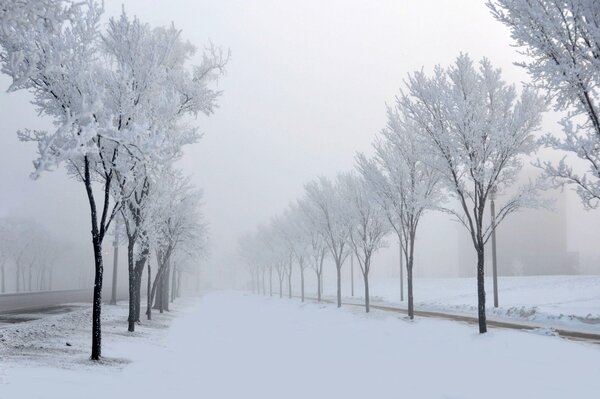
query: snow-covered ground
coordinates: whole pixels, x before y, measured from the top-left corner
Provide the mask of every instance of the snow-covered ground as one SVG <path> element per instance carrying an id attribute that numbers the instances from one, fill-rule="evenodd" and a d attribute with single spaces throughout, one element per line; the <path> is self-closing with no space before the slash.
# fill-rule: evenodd
<path id="1" fill-rule="evenodd" d="M 77 369 L 88 368 L 93 371 L 100 367 L 89 361 L 91 333 L 91 307 L 86 304 L 73 304 L 74 311 L 53 315 L 47 315 L 38 319 L 21 323 L 0 325 L 0 382 L 2 382 L 4 372 L 11 368 L 49 366 L 54 368 Z M 125 366 L 130 360 L 120 352 L 122 347 L 141 342 L 145 344 L 161 345 L 167 335 L 169 326 L 172 320 L 180 311 L 176 310 L 172 312 L 154 315 L 154 319 L 137 326 L 134 333 L 127 332 L 127 305 L 123 303 L 116 306 L 104 305 L 102 309 L 102 338 L 104 359 L 101 364 L 117 369 Z M 0 398 L 6 398 L 0 394 Z"/>
<path id="2" fill-rule="evenodd" d="M 443 320 L 421 319 L 411 322 L 388 312 L 374 312 L 367 316 L 358 309 L 336 309 L 333 305 L 302 304 L 297 300 L 262 297 L 233 293 L 214 293 L 206 296 L 196 304 L 179 313 L 166 338 L 144 330 L 139 337 L 128 337 L 126 333 L 106 333 L 105 338 L 105 355 L 124 359 L 121 363 L 110 362 L 94 366 L 85 361 L 83 353 L 71 357 L 59 352 L 49 353 L 47 357 L 58 360 L 55 366 L 45 359 L 32 359 L 28 362 L 2 362 L 3 382 L 0 386 L 0 398 L 169 398 L 341 398 L 482 398 L 568 398 L 594 398 L 600 390 L 600 347 L 531 333 L 498 329 L 484 335 L 477 334 L 472 326 Z M 35 338 L 34 342 L 44 342 L 43 338 Z M 37 337 L 42 337 L 37 325 Z"/>
<path id="3" fill-rule="evenodd" d="M 492 277 L 486 277 L 486 293 L 488 313 L 492 318 L 533 322 L 545 327 L 566 328 L 579 331 L 600 332 L 600 276 L 543 276 L 499 277 L 499 309 L 493 309 Z M 476 282 L 475 278 L 445 278 L 443 279 L 415 279 L 414 284 L 415 305 L 417 309 L 443 311 L 454 313 L 476 315 L 477 307 Z M 398 278 L 375 278 L 370 285 L 371 301 L 406 307 L 406 296 L 404 303 L 400 304 L 400 290 Z M 362 278 L 359 271 L 355 269 L 355 301 L 364 299 Z M 329 298 L 335 294 L 335 282 L 331 277 L 325 284 L 325 293 Z M 346 299 L 350 301 L 350 285 L 346 278 L 341 292 Z M 307 295 L 315 295 L 313 276 L 309 275 Z"/>

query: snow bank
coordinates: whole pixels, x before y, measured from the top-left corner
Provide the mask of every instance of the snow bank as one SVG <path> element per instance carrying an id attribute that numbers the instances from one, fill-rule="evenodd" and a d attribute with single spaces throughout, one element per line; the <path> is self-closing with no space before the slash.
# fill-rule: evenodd
<path id="1" fill-rule="evenodd" d="M 493 308 L 492 278 L 488 276 L 486 280 L 486 294 L 488 315 L 496 319 L 504 319 L 533 322 L 540 326 L 566 328 L 579 331 L 600 332 L 600 276 L 539 276 L 499 277 L 499 309 Z M 419 310 L 431 310 L 473 315 L 477 314 L 476 278 L 446 278 L 444 279 L 415 279 L 414 284 L 415 307 Z M 399 281 L 397 277 L 385 279 L 374 279 L 371 283 L 370 290 L 372 303 L 383 303 L 406 308 L 406 287 L 404 303 L 400 303 Z M 355 301 L 364 298 L 361 278 L 355 278 Z M 325 294 L 331 298 L 335 293 L 335 281 L 329 280 L 326 284 Z M 345 281 L 341 292 L 346 299 L 350 299 L 350 283 Z M 315 290 L 309 276 L 307 295 L 314 295 Z"/>

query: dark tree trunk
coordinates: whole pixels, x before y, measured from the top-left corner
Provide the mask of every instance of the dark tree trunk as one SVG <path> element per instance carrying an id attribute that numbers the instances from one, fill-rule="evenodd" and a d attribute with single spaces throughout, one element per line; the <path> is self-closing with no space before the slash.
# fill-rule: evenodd
<path id="1" fill-rule="evenodd" d="M 366 313 L 369 313 L 370 309 L 370 303 L 369 288 L 368 271 L 367 271 L 363 273 L 364 284 L 365 296 L 365 309 Z"/>
<path id="2" fill-rule="evenodd" d="M 135 274 L 134 257 L 134 252 L 135 238 L 129 235 L 128 242 L 127 252 L 128 268 L 128 284 L 129 302 L 128 325 L 128 332 L 135 332 L 135 325 L 136 291 L 136 286 L 135 282 L 136 278 Z"/>
<path id="3" fill-rule="evenodd" d="M 102 245 L 97 233 L 92 232 L 95 262 L 95 273 L 93 295 L 92 329 L 92 347 L 91 360 L 99 360 L 101 356 L 101 314 L 102 294 L 103 272 Z"/>
<path id="4" fill-rule="evenodd" d="M 135 277 L 135 315 L 134 313 L 135 322 L 141 322 L 140 318 L 141 310 L 141 290 L 143 271 L 143 265 L 141 269 L 136 268 L 134 273 Z"/>
<path id="5" fill-rule="evenodd" d="M 337 265 L 336 264 L 337 280 L 337 307 L 340 308 L 342 303 L 341 298 L 341 264 Z"/>
<path id="6" fill-rule="evenodd" d="M 149 262 L 148 266 L 147 287 L 147 310 L 146 312 L 148 321 L 149 320 L 151 320 L 151 309 L 152 299 L 151 294 L 152 290 L 151 285 L 151 266 Z"/>
<path id="7" fill-rule="evenodd" d="M 161 310 L 162 296 L 164 291 L 162 288 L 163 280 L 162 275 L 157 275 L 155 278 L 156 290 L 154 286 L 153 291 L 155 289 L 155 294 L 153 295 L 154 303 L 153 309 L 157 310 Z"/>
<path id="8" fill-rule="evenodd" d="M 410 320 L 414 319 L 414 311 L 413 288 L 413 279 L 412 260 L 410 260 L 407 264 L 407 277 L 408 299 L 408 313 Z"/>
<path id="9" fill-rule="evenodd" d="M 477 262 L 477 279 L 478 301 L 478 315 L 479 333 L 486 333 L 487 331 L 485 300 L 484 269 L 484 249 L 483 245 L 479 245 L 477 252 L 478 257 Z"/>
<path id="10" fill-rule="evenodd" d="M 141 303 L 141 288 L 143 272 L 146 263 L 150 252 L 146 242 L 142 242 L 143 249 L 135 263 L 135 268 L 134 272 L 135 280 L 135 321 L 140 323 Z"/>
<path id="11" fill-rule="evenodd" d="M 321 302 L 321 295 L 322 291 L 321 286 L 322 282 L 321 273 L 319 272 L 317 272 L 317 280 L 318 284 L 317 297 L 318 302 Z"/>

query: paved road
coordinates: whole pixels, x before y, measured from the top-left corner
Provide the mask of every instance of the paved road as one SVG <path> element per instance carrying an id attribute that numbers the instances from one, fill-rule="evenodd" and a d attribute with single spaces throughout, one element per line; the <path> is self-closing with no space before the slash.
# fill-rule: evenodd
<path id="1" fill-rule="evenodd" d="M 49 309 L 55 306 L 73 303 L 92 303 L 92 289 L 79 289 L 77 290 L 64 290 L 46 291 L 24 292 L 20 293 L 0 294 L 0 314 L 15 313 L 34 310 Z M 104 295 L 104 300 L 110 300 L 110 286 L 103 289 Z M 127 292 L 119 290 L 118 300 L 124 300 L 127 296 Z"/>

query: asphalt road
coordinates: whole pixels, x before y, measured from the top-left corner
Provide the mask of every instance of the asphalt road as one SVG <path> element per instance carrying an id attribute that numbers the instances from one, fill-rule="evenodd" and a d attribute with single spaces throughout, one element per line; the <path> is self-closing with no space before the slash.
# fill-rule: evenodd
<path id="1" fill-rule="evenodd" d="M 55 306 L 73 303 L 92 303 L 92 289 L 79 289 L 77 290 L 66 290 L 44 291 L 26 292 L 18 293 L 0 294 L 0 314 L 15 313 L 36 310 L 50 309 Z M 103 292 L 103 299 L 107 302 L 110 298 L 110 287 L 104 287 Z M 118 300 L 123 300 L 127 298 L 127 293 L 120 289 L 118 295 Z"/>

